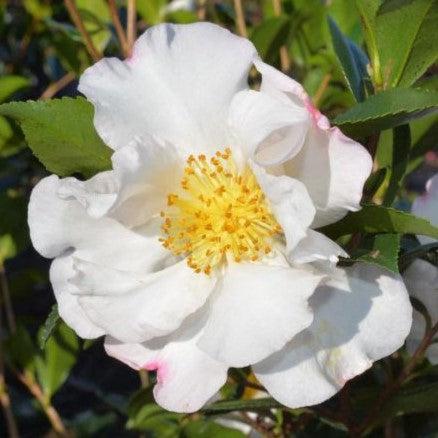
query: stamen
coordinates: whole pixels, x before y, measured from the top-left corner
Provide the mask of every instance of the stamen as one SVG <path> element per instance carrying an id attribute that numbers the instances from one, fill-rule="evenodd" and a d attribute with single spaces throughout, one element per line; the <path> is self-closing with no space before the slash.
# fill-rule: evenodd
<path id="1" fill-rule="evenodd" d="M 237 262 L 246 261 L 255 261 L 272 251 L 272 238 L 282 232 L 269 207 L 254 175 L 250 169 L 246 168 L 239 174 L 230 149 L 219 151 L 207 161 L 206 155 L 189 156 L 181 184 L 184 191 L 179 195 L 173 193 L 168 195 L 167 200 L 168 210 L 159 214 L 163 219 L 162 230 L 165 236 L 158 240 L 175 255 L 186 255 L 188 264 L 195 272 L 210 275 L 213 269 L 226 262 L 228 255 Z"/>

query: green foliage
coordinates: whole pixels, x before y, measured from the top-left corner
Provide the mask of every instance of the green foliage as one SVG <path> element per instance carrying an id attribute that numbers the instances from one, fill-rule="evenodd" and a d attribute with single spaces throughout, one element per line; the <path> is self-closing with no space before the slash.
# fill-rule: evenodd
<path id="1" fill-rule="evenodd" d="M 111 167 L 110 157 L 112 152 L 102 141 L 95 132 L 92 120 L 93 116 L 93 108 L 84 98 L 64 98 L 45 101 L 38 101 L 16 102 L 0 105 L 0 114 L 11 118 L 19 123 L 25 135 L 27 143 L 33 152 L 49 171 L 64 176 L 81 172 L 84 176 L 89 177 L 100 171 L 106 170 Z"/>
<path id="2" fill-rule="evenodd" d="M 38 335 L 38 341 L 40 349 L 43 351 L 49 338 L 57 327 L 60 322 L 60 317 L 58 311 L 58 307 L 56 303 L 52 308 L 52 309 L 45 322 L 43 326 L 41 326 Z"/>
<path id="3" fill-rule="evenodd" d="M 196 420 L 187 424 L 183 429 L 181 436 L 183 438 L 244 438 L 246 435 L 240 431 L 226 427 L 211 421 L 200 420 Z"/>

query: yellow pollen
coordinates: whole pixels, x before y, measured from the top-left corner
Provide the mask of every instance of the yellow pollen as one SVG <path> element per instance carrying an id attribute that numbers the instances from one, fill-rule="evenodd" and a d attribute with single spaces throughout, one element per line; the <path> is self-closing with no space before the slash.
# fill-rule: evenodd
<path id="1" fill-rule="evenodd" d="M 168 210 L 159 214 L 163 217 L 162 231 L 164 236 L 158 240 L 174 254 L 187 256 L 188 265 L 197 273 L 210 274 L 214 268 L 219 267 L 230 257 L 236 261 L 255 261 L 272 251 L 272 241 L 275 235 L 282 233 L 282 229 L 275 219 L 267 203 L 253 172 L 247 166 L 240 174 L 232 157 L 231 149 L 216 152 L 208 161 L 205 155 L 189 156 L 181 184 L 184 191 L 179 195 L 173 193 L 168 195 L 167 200 Z"/>

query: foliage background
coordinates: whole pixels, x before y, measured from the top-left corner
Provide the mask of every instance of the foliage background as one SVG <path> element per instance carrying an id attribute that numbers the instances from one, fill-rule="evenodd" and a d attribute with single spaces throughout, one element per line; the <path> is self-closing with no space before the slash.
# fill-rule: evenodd
<path id="1" fill-rule="evenodd" d="M 323 230 L 346 246 L 355 258 L 377 263 L 393 271 L 403 270 L 416 257 L 424 257 L 436 264 L 436 243 L 422 248 L 414 236 L 422 232 L 438 239 L 438 228 L 400 211 L 408 211 L 413 197 L 423 190 L 425 181 L 437 171 L 437 110 L 438 2 L 434 0 L 208 0 L 174 2 L 170 9 L 166 0 L 109 1 L 103 0 L 0 0 L 0 192 L 0 260 L 1 300 L 0 398 L 4 415 L 0 417 L 0 436 L 13 435 L 15 422 L 20 436 L 89 436 L 218 437 L 241 437 L 250 432 L 237 430 L 237 421 L 264 436 L 333 437 L 351 435 L 426 437 L 438 436 L 438 367 L 423 359 L 424 347 L 413 359 L 403 350 L 375 364 L 369 371 L 350 382 L 341 393 L 320 406 L 298 410 L 283 409 L 265 394 L 247 371 L 233 370 L 220 396 L 226 401 L 214 403 L 198 414 L 185 416 L 165 412 L 154 404 L 151 391 L 155 376 L 134 372 L 104 354 L 101 341 L 84 342 L 59 320 L 48 280 L 49 261 L 38 256 L 29 245 L 26 211 L 29 193 L 37 181 L 49 171 L 62 175 L 76 174 L 86 178 L 108 166 L 110 153 L 96 135 L 91 123 L 92 110 L 84 100 L 46 100 L 64 96 L 77 97 L 77 77 L 101 55 L 122 57 L 129 52 L 130 36 L 162 21 L 185 23 L 209 20 L 252 39 L 263 59 L 293 76 L 303 84 L 317 106 L 348 134 L 361 141 L 375 157 L 374 171 L 366 186 L 363 210 Z M 121 18 L 122 38 L 113 11 Z M 427 311 L 417 301 L 416 305 L 427 318 Z M 256 85 L 259 78 L 253 73 L 250 80 Z M 37 102 L 3 104 L 31 99 Z"/>

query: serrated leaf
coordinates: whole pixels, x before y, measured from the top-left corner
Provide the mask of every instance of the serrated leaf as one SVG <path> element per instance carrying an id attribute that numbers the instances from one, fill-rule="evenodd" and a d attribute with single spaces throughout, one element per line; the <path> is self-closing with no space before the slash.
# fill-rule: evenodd
<path id="1" fill-rule="evenodd" d="M 82 97 L 77 98 L 65 98 L 42 101 L 13 102 L 0 105 L 0 115 L 10 117 L 19 123 L 25 135 L 27 143 L 34 153 L 50 172 L 63 176 L 80 173 L 89 178 L 98 172 L 108 170 L 111 166 L 111 149 L 105 145 L 95 131 L 93 123 L 93 106 Z"/>
<path id="2" fill-rule="evenodd" d="M 358 232 L 375 233 L 417 234 L 429 236 L 438 239 L 438 227 L 433 226 L 430 222 L 425 219 L 392 208 L 375 205 L 364 205 L 362 209 L 356 212 L 350 212 L 347 216 L 336 223 L 324 227 L 319 230 L 331 238 L 336 239 L 342 236 Z"/>
<path id="3" fill-rule="evenodd" d="M 328 22 L 334 48 L 339 61 L 348 84 L 353 94 L 358 102 L 365 100 L 365 79 L 368 75 L 366 69 L 368 62 L 365 54 L 363 54 L 360 48 L 356 47 L 354 43 L 345 36 L 342 33 L 333 19 L 329 16 Z"/>
<path id="4" fill-rule="evenodd" d="M 60 322 L 60 317 L 58 311 L 58 307 L 56 303 L 52 308 L 52 309 L 47 318 L 44 324 L 41 328 L 38 334 L 38 341 L 40 349 L 44 350 L 47 341 L 52 334 L 55 329 Z"/>
<path id="5" fill-rule="evenodd" d="M 224 401 L 219 401 L 212 404 L 206 406 L 200 411 L 206 414 L 214 414 L 225 413 L 235 411 L 255 411 L 278 408 L 282 408 L 285 407 L 272 398 L 263 398 L 259 399 L 238 400 Z"/>
<path id="6" fill-rule="evenodd" d="M 246 434 L 238 430 L 223 426 L 212 421 L 202 420 L 197 420 L 189 422 L 183 429 L 182 432 L 182 438 L 245 438 Z"/>
<path id="7" fill-rule="evenodd" d="M 345 132 L 351 135 L 361 136 L 365 136 L 375 132 L 396 127 L 406 123 L 414 119 L 436 111 L 438 110 L 438 92 L 419 89 L 410 89 L 396 88 L 379 93 L 358 104 L 336 117 L 333 122 L 337 125 Z"/>
<path id="8" fill-rule="evenodd" d="M 259 25 L 255 27 L 251 34 L 250 39 L 254 44 L 263 60 L 267 62 L 274 62 L 278 56 L 280 47 L 286 43 L 289 33 L 290 21 L 289 17 L 285 15 L 268 18 Z"/>
<path id="9" fill-rule="evenodd" d="M 400 234 L 387 234 L 379 234 L 372 236 L 368 236 L 362 244 L 360 252 L 352 257 L 355 261 L 361 261 L 377 265 L 393 272 L 397 273 L 399 272 L 398 263 L 398 256 L 400 249 Z"/>

